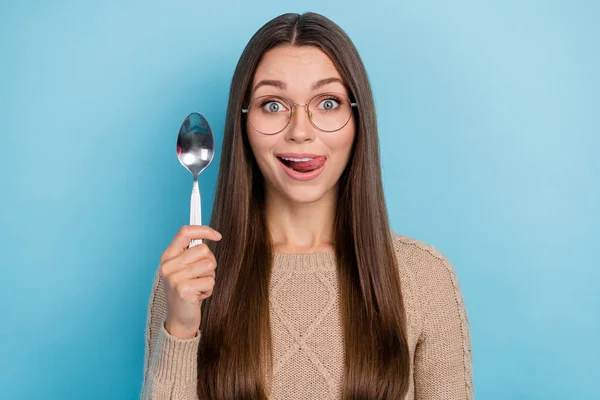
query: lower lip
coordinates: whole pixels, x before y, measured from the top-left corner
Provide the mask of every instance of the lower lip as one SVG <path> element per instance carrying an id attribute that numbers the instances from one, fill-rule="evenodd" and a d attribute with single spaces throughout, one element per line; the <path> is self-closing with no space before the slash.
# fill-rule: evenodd
<path id="1" fill-rule="evenodd" d="M 324 170 L 327 160 L 325 162 L 321 167 L 312 171 L 308 172 L 302 172 L 296 171 L 288 167 L 278 158 L 278 162 L 279 162 L 283 169 L 289 177 L 295 180 L 302 181 L 306 181 L 314 179 Z"/>

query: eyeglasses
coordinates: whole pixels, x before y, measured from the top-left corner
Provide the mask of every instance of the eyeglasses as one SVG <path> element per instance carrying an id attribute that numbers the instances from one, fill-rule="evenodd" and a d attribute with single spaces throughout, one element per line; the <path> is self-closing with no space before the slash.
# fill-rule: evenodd
<path id="1" fill-rule="evenodd" d="M 289 124 L 294 114 L 294 108 L 299 105 L 304 107 L 311 123 L 316 128 L 325 132 L 334 132 L 343 128 L 349 121 L 352 115 L 352 109 L 358 105 L 350 101 L 347 96 L 339 93 L 327 92 L 315 96 L 306 104 L 293 104 L 288 100 L 280 96 L 269 95 L 257 97 L 249 103 L 248 108 L 242 109 L 242 113 L 247 114 L 249 123 L 257 131 L 266 135 L 276 134 L 284 130 Z"/>

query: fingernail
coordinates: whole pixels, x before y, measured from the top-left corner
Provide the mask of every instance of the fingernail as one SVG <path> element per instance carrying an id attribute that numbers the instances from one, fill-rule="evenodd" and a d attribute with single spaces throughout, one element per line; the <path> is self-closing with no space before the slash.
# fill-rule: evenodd
<path id="1" fill-rule="evenodd" d="M 217 234 L 218 239 L 222 239 L 222 237 L 221 233 L 220 233 L 217 231 L 214 232 Z"/>

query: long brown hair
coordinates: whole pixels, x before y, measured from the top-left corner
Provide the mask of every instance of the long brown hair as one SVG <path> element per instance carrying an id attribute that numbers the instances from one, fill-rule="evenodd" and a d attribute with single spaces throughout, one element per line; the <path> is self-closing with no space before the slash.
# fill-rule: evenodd
<path id="1" fill-rule="evenodd" d="M 406 322 L 398 272 L 382 187 L 376 118 L 371 89 L 364 66 L 356 49 L 344 31 L 329 19 L 314 13 L 281 15 L 264 25 L 251 39 L 242 54 L 232 78 L 216 195 L 210 224 L 224 235 L 222 241 L 210 244 L 218 263 L 214 293 L 202 304 L 201 337 L 198 356 L 198 393 L 200 399 L 266 399 L 267 380 L 272 370 L 272 354 L 269 312 L 269 289 L 273 252 L 264 210 L 264 180 L 249 145 L 241 110 L 248 103 L 254 74 L 263 54 L 274 47 L 282 45 L 316 46 L 331 58 L 344 80 L 352 97 L 359 105 L 356 114 L 356 133 L 350 160 L 339 181 L 339 195 L 334 228 L 335 251 L 338 267 L 345 354 L 345 369 L 342 395 L 344 399 L 401 399 L 408 390 L 409 354 L 406 336 Z"/>

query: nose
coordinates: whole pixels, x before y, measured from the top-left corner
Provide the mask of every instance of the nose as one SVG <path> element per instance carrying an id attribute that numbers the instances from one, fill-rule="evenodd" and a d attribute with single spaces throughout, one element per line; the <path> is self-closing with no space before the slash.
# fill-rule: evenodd
<path id="1" fill-rule="evenodd" d="M 286 133 L 286 139 L 300 143 L 313 140 L 315 136 L 315 132 L 310 120 L 308 105 L 304 104 L 295 104 L 292 109 L 291 121 Z"/>

